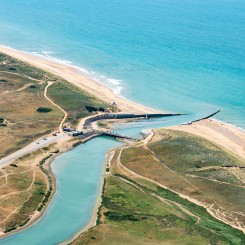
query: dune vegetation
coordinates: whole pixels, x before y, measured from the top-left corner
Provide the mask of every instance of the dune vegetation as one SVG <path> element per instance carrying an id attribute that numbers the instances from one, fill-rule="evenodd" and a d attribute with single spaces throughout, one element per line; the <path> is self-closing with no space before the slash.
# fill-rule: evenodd
<path id="1" fill-rule="evenodd" d="M 50 199 L 51 192 L 53 188 L 53 182 L 52 175 L 47 164 L 47 160 L 54 155 L 56 151 L 56 146 L 54 145 L 49 146 L 22 157 L 9 165 L 5 166 L 0 169 L 0 218 L 1 216 L 0 225 L 0 230 L 1 234 L 10 232 L 24 226 L 32 220 L 47 204 Z"/>
<path id="2" fill-rule="evenodd" d="M 86 92 L 73 86 L 63 79 L 4 54 L 0 53 L 0 137 L 2 143 L 0 149 L 0 158 L 10 154 L 22 148 L 36 139 L 57 129 L 64 116 L 62 111 L 45 98 L 44 93 L 46 87 L 51 80 L 54 83 L 48 88 L 47 95 L 58 105 L 68 112 L 68 117 L 66 122 L 70 122 L 74 127 L 81 118 L 95 113 L 86 109 L 86 106 L 97 108 L 103 108 L 110 110 L 111 106 L 97 99 Z"/>
<path id="3" fill-rule="evenodd" d="M 103 191 L 102 203 L 98 213 L 98 220 L 96 226 L 83 234 L 72 243 L 75 244 L 111 244 L 115 241 L 119 244 L 227 244 L 245 244 L 245 236 L 243 232 L 230 225 L 244 227 L 243 210 L 245 197 L 244 186 L 240 172 L 243 171 L 244 162 L 215 145 L 202 138 L 190 134 L 177 131 L 163 129 L 155 131 L 155 135 L 149 143 L 137 143 L 133 146 L 122 147 L 115 151 L 113 159 L 111 160 Z M 233 166 L 231 170 L 229 166 Z"/>

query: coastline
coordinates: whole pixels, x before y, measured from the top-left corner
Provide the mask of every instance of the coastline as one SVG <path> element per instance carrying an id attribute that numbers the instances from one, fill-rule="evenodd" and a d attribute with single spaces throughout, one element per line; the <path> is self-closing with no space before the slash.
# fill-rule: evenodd
<path id="1" fill-rule="evenodd" d="M 149 112 L 156 112 L 154 110 L 135 103 L 122 98 L 113 93 L 113 91 L 99 83 L 92 80 L 82 75 L 73 67 L 46 59 L 45 58 L 30 54 L 12 49 L 0 46 L 0 51 L 6 54 L 52 73 L 61 77 L 78 87 L 109 103 L 115 101 L 119 108 L 124 112 L 136 113 Z M 242 146 L 245 145 L 245 131 L 234 126 L 211 119 L 206 119 L 190 124 L 192 125 L 181 125 L 169 127 L 168 128 L 189 132 L 203 137 L 215 143 L 220 145 L 230 152 L 239 156 L 245 159 L 245 148 Z M 97 200 L 89 223 L 70 240 L 71 242 L 96 224 L 98 210 L 101 204 L 105 170 L 107 161 L 110 153 L 116 149 L 112 149 L 107 152 L 108 155 L 103 165 L 103 170 L 100 181 L 100 188 L 99 195 Z M 40 219 L 44 213 L 48 205 L 56 191 L 55 187 L 49 201 L 43 210 L 36 216 L 25 226 L 6 236 L 12 235 L 26 229 Z M 48 163 L 52 174 L 51 164 L 52 157 Z M 55 157 L 73 148 L 73 147 L 59 153 Z M 81 125 L 84 119 L 82 119 L 79 125 Z M 55 183 L 55 178 L 53 175 L 54 181 Z M 63 244 L 67 244 L 67 240 L 66 242 Z"/>
<path id="2" fill-rule="evenodd" d="M 41 56 L 29 53 L 23 51 L 19 51 L 11 48 L 0 45 L 0 52 L 13 57 L 27 63 L 49 72 L 53 74 L 61 77 L 76 86 L 88 92 L 98 98 L 108 103 L 115 102 L 117 106 L 121 111 L 123 113 L 146 113 L 146 112 L 150 113 L 159 112 L 159 111 L 141 105 L 117 95 L 109 88 L 104 85 L 85 76 L 79 73 L 78 69 L 70 65 L 61 63 L 54 60 L 51 60 Z"/>
<path id="3" fill-rule="evenodd" d="M 222 147 L 231 154 L 236 156 L 244 160 L 245 160 L 245 131 L 239 128 L 233 126 L 224 122 L 221 122 L 214 119 L 206 119 L 196 122 L 195 122 L 190 125 L 180 125 L 168 127 L 166 128 L 177 130 L 188 132 L 205 138 L 213 143 Z"/>

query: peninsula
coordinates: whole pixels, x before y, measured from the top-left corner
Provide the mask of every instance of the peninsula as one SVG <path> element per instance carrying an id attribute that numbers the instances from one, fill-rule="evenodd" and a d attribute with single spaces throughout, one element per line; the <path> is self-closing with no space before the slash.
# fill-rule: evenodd
<path id="1" fill-rule="evenodd" d="M 165 242 L 176 243 L 181 240 L 185 245 L 195 240 L 197 244 L 226 243 L 243 244 L 245 240 L 244 200 L 245 194 L 245 132 L 229 125 L 210 119 L 205 119 L 191 124 L 171 127 L 167 129 L 153 129 L 145 139 L 134 142 L 126 140 L 124 145 L 108 152 L 104 170 L 105 178 L 102 178 L 101 188 L 102 200 L 99 199 L 89 225 L 75 235 L 71 241 L 75 244 L 98 244 L 103 240 L 105 245 L 121 239 L 122 243 L 144 244 Z M 164 115 L 164 113 L 145 107 L 116 95 L 108 88 L 80 74 L 76 68 L 37 56 L 1 46 L 0 56 L 0 134 L 2 145 L 0 152 L 0 218 L 0 235 L 9 235 L 30 225 L 41 216 L 47 207 L 55 191 L 56 185 L 50 164 L 55 157 L 73 148 L 87 140 L 82 137 L 72 137 L 62 130 L 75 128 L 79 131 L 84 130 L 88 122 L 92 123 L 88 129 L 106 130 L 100 120 L 107 120 L 107 126 L 111 127 L 111 118 L 101 118 L 97 120 L 98 115 L 124 115 L 128 114 L 149 115 Z M 168 117 L 174 114 L 165 113 Z"/>

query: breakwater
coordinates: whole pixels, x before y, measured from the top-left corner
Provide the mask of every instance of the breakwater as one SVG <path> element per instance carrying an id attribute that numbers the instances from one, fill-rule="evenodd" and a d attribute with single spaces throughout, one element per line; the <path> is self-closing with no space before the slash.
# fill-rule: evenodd
<path id="1" fill-rule="evenodd" d="M 212 117 L 220 112 L 220 109 L 218 110 L 213 113 L 208 115 L 209 116 L 204 117 L 194 120 L 190 121 L 186 123 L 181 124 L 183 125 L 186 125 L 191 124 L 195 122 L 198 122 L 203 120 L 208 119 Z"/>
<path id="2" fill-rule="evenodd" d="M 97 121 L 101 120 L 118 119 L 125 119 L 142 118 L 147 118 L 145 119 L 153 118 L 162 117 L 179 116 L 184 114 L 172 114 L 174 113 L 166 114 L 162 113 L 148 114 L 115 114 L 109 113 L 111 114 L 103 114 L 92 117 L 85 120 L 84 126 L 85 128 L 90 127 L 91 123 Z"/>

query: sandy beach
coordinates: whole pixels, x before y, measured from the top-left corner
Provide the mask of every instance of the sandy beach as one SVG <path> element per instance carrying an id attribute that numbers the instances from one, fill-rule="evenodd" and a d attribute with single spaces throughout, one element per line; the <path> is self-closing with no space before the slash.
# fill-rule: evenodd
<path id="1" fill-rule="evenodd" d="M 235 127 L 233 127 L 227 124 L 211 119 L 208 119 L 193 123 L 190 125 L 181 125 L 170 127 L 168 128 L 187 132 L 203 137 L 216 144 L 224 148 L 232 154 L 237 156 L 245 160 L 245 131 L 243 131 Z"/>
<path id="2" fill-rule="evenodd" d="M 158 111 L 143 106 L 115 95 L 112 90 L 105 86 L 84 76 L 74 67 L 60 63 L 35 55 L 0 46 L 0 52 L 4 53 L 13 57 L 59 76 L 78 87 L 85 90 L 100 99 L 110 103 L 115 101 L 119 109 L 124 113 L 153 113 Z M 239 129 L 218 121 L 210 119 L 206 119 L 198 122 L 193 123 L 190 125 L 181 125 L 170 127 L 168 128 L 192 133 L 203 137 L 222 147 L 234 155 L 245 160 L 245 132 Z M 101 198 L 105 169 L 105 164 L 102 177 L 101 176 L 100 194 L 90 222 L 82 231 L 83 232 L 94 226 L 97 218 L 97 211 L 101 203 Z M 35 213 L 29 225 L 36 221 L 41 215 L 36 215 Z M 81 128 L 86 118 L 81 120 L 78 128 Z M 147 139 L 149 141 L 152 134 Z M 82 233 L 80 232 L 75 237 Z"/>
<path id="3" fill-rule="evenodd" d="M 124 113 L 150 113 L 159 112 L 159 111 L 149 108 L 143 106 L 134 102 L 125 99 L 114 94 L 111 89 L 83 75 L 75 68 L 71 66 L 64 64 L 53 61 L 55 60 L 50 60 L 40 56 L 20 51 L 11 48 L 0 46 L 0 52 L 13 57 L 22 61 L 30 64 L 47 71 L 61 77 L 71 83 L 82 89 L 83 89 L 102 100 L 108 103 L 115 102 L 120 110 Z"/>

